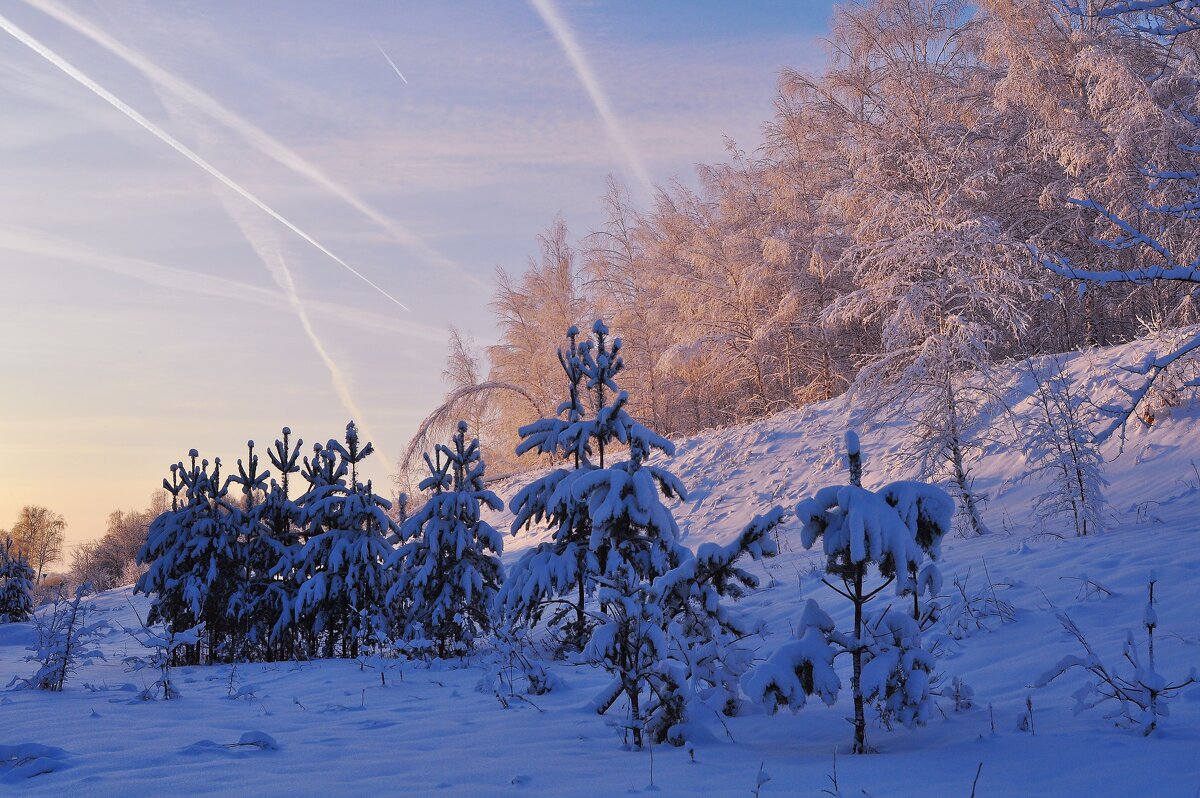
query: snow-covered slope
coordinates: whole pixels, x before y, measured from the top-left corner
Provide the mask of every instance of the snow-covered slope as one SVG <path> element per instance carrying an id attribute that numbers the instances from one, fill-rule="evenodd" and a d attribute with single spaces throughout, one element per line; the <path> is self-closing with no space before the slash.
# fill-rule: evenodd
<path id="1" fill-rule="evenodd" d="M 1149 740 L 1104 721 L 1100 709 L 1074 716 L 1072 695 L 1084 681 L 1076 672 L 1038 690 L 1029 685 L 1077 645 L 1063 634 L 1057 614 L 1067 612 L 1106 661 L 1118 662 L 1127 628 L 1140 640 L 1147 575 L 1156 571 L 1159 623 L 1155 649 L 1161 673 L 1181 676 L 1200 661 L 1200 421 L 1195 410 L 1174 411 L 1149 428 L 1134 428 L 1121 456 L 1114 441 L 1106 451 L 1112 515 L 1107 534 L 1082 539 L 1056 537 L 1056 521 L 1030 517 L 1029 505 L 1040 485 L 1016 481 L 1025 470 L 1020 453 L 997 442 L 977 466 L 977 485 L 992 496 L 984 511 L 994 534 L 983 538 L 946 540 L 943 554 L 948 594 L 956 575 L 969 595 L 983 594 L 1013 606 L 1012 620 L 990 618 L 960 640 L 947 640 L 938 666 L 947 681 L 958 676 L 975 690 L 975 708 L 956 713 L 950 700 L 925 729 L 868 730 L 876 755 L 851 757 L 846 697 L 833 709 L 815 702 L 798 714 L 769 717 L 756 710 L 712 725 L 713 739 L 686 750 L 627 751 L 589 702 L 607 679 L 590 668 L 556 665 L 564 689 L 506 707 L 476 686 L 489 669 L 480 656 L 462 668 L 418 666 L 338 661 L 177 668 L 178 700 L 143 702 L 136 695 L 153 678 L 125 671 L 120 661 L 139 647 L 120 627 L 134 625 L 146 602 L 122 589 L 96 598 L 98 612 L 115 626 L 101 641 L 109 661 L 82 670 L 62 695 L 20 690 L 0 693 L 0 786 L 15 793 L 57 795 L 291 794 L 296 795 L 607 796 L 656 788 L 666 795 L 748 796 L 766 773 L 760 796 L 819 796 L 836 775 L 843 796 L 969 796 L 980 796 L 1196 796 L 1200 787 L 1200 688 L 1189 688 L 1174 704 L 1161 732 Z M 690 545 L 730 539 L 751 517 L 777 503 L 788 507 L 820 485 L 844 481 L 840 437 L 850 422 L 862 433 L 868 486 L 911 476 L 904 428 L 853 417 L 846 399 L 683 440 L 671 465 L 692 493 L 676 510 Z M 820 556 L 802 550 L 791 526 L 782 534 L 782 555 L 760 567 L 764 587 L 740 603 L 743 611 L 763 621 L 762 654 L 788 638 L 804 599 L 816 598 L 843 624 L 847 612 L 820 580 Z M 1113 364 L 1137 358 L 1134 346 L 1074 357 L 1070 370 L 1102 394 Z M 0 626 L 0 681 L 33 671 L 21 658 L 33 635 L 27 625 Z M 509 540 L 509 558 L 543 537 L 534 531 Z M 1028 700 L 1033 703 L 1034 733 L 1017 731 Z M 1007 397 L 1020 413 L 1025 411 L 1015 388 Z M 1108 590 L 1088 589 L 1084 577 Z"/>

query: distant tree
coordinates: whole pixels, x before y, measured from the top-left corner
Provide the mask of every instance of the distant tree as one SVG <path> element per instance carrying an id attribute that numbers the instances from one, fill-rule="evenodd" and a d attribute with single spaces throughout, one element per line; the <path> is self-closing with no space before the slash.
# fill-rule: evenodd
<path id="1" fill-rule="evenodd" d="M 73 585 L 89 584 L 93 591 L 100 592 L 131 583 L 128 577 L 132 574 L 134 583 L 139 575 L 136 555 L 146 541 L 150 524 L 166 508 L 162 492 L 157 492 L 151 496 L 150 508 L 143 511 L 115 510 L 109 514 L 106 532 L 100 539 L 82 543 L 72 551 L 69 579 Z"/>
<path id="2" fill-rule="evenodd" d="M 22 554 L 17 551 L 11 538 L 6 537 L 0 548 L 0 623 L 21 622 L 28 620 L 33 611 L 34 573 Z"/>
<path id="3" fill-rule="evenodd" d="M 10 532 L 18 551 L 22 552 L 35 568 L 37 582 L 42 580 L 46 565 L 55 561 L 61 556 L 66 524 L 62 516 L 43 506 L 37 505 L 24 505 Z"/>

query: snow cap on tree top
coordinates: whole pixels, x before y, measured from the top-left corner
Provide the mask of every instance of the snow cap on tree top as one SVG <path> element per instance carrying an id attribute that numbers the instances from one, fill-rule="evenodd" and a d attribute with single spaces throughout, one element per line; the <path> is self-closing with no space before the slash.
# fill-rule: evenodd
<path id="1" fill-rule="evenodd" d="M 289 427 L 286 426 L 282 428 L 282 434 L 286 436 L 288 436 L 292 433 Z"/>
<path id="2" fill-rule="evenodd" d="M 855 455 L 860 453 L 860 441 L 856 432 L 852 429 L 848 429 L 845 434 L 845 442 L 847 449 L 848 455 Z"/>
<path id="3" fill-rule="evenodd" d="M 457 425 L 458 432 L 464 433 L 467 431 L 468 427 L 466 420 L 460 420 Z"/>
<path id="4" fill-rule="evenodd" d="M 609 330 L 602 319 L 596 319 L 593 325 L 593 332 L 598 335 L 608 335 Z"/>

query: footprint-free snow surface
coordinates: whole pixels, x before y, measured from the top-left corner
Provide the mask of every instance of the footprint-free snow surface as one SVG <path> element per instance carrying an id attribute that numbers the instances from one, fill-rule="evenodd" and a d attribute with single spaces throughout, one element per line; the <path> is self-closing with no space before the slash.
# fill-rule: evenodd
<path id="1" fill-rule="evenodd" d="M 1200 428 L 1195 410 L 1161 414 L 1153 428 L 1133 427 L 1120 457 L 1115 440 L 1106 445 L 1111 521 L 1103 535 L 1067 538 L 1061 522 L 1031 516 L 1030 501 L 1042 487 L 1037 481 L 1018 481 L 1025 469 L 1020 453 L 997 442 L 977 464 L 977 486 L 992 496 L 984 511 L 993 533 L 978 539 L 950 538 L 944 545 L 945 594 L 957 593 L 956 575 L 967 594 L 1011 606 L 1011 616 L 963 623 L 942 641 L 939 665 L 946 686 L 957 676 L 974 690 L 974 706 L 958 711 L 948 697 L 925 728 L 868 729 L 872 755 L 851 756 L 848 694 L 832 709 L 814 700 L 800 712 L 769 716 L 755 708 L 710 723 L 711 737 L 687 749 L 625 750 L 609 719 L 595 715 L 590 702 L 608 679 L 590 666 L 553 664 L 563 686 L 548 695 L 503 703 L 479 686 L 492 670 L 482 653 L 463 663 L 329 661 L 176 668 L 177 700 L 144 701 L 139 696 L 154 676 L 126 671 L 121 659 L 145 652 L 121 627 L 135 626 L 148 601 L 124 588 L 95 597 L 96 615 L 112 625 L 100 644 L 108 660 L 83 667 L 61 694 L 15 689 L 0 692 L 0 793 L 50 795 L 264 795 L 607 796 L 643 793 L 720 796 L 820 796 L 839 794 L 880 798 L 974 796 L 1195 796 L 1200 794 L 1200 687 L 1185 688 L 1153 737 L 1115 726 L 1102 707 L 1075 715 L 1073 695 L 1086 679 L 1077 669 L 1041 689 L 1030 686 L 1065 655 L 1083 653 L 1062 630 L 1058 614 L 1070 615 L 1105 663 L 1119 665 L 1127 629 L 1142 644 L 1147 575 L 1157 573 L 1156 669 L 1169 678 L 1184 677 L 1200 657 Z M 741 426 L 684 439 L 670 465 L 692 492 L 675 510 L 690 545 L 731 539 L 753 515 L 779 503 L 788 509 L 816 487 L 845 481 L 839 446 L 847 423 L 861 429 L 868 487 L 912 475 L 902 425 L 873 426 L 853 417 L 847 400 L 841 399 Z M 787 640 L 805 599 L 816 598 L 844 626 L 844 603 L 820 582 L 821 556 L 801 549 L 794 523 L 781 534 L 781 556 L 750 568 L 762 575 L 762 587 L 738 605 L 765 628 L 752 642 L 762 656 Z M 0 685 L 34 670 L 23 658 L 34 634 L 28 624 L 0 625 Z M 1074 357 L 1070 370 L 1094 391 L 1104 391 L 1113 364 L 1137 358 L 1134 346 Z M 509 540 L 508 560 L 543 536 L 533 531 Z M 1019 729 L 1032 705 L 1032 730 Z M 1008 399 L 1024 413 L 1015 389 Z M 507 499 L 516 485 L 498 490 Z"/>

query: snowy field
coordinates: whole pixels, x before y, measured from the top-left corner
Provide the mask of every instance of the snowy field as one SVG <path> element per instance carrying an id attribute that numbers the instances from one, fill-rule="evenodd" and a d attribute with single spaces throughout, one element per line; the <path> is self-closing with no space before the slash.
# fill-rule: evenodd
<path id="1" fill-rule="evenodd" d="M 0 792 L 35 795 L 308 795 L 603 796 L 652 792 L 668 795 L 751 796 L 829 796 L 835 768 L 840 795 L 882 798 L 957 796 L 1200 796 L 1200 685 L 1175 698 L 1161 730 L 1150 738 L 1112 726 L 1099 708 L 1076 716 L 1072 695 L 1086 679 L 1076 670 L 1037 690 L 1030 685 L 1078 645 L 1061 630 L 1058 613 L 1069 613 L 1106 663 L 1118 662 L 1127 628 L 1144 643 L 1141 621 L 1149 572 L 1157 573 L 1157 670 L 1169 677 L 1184 677 L 1200 657 L 1200 421 L 1195 410 L 1161 415 L 1152 429 L 1134 428 L 1120 457 L 1114 441 L 1107 450 L 1111 522 L 1105 534 L 1082 539 L 1055 536 L 1062 526 L 1031 517 L 1029 506 L 1040 485 L 1014 481 L 1024 472 L 1021 458 L 999 443 L 977 465 L 977 486 L 992 497 L 984 510 L 993 534 L 978 539 L 948 538 L 944 546 L 945 595 L 958 575 L 969 595 L 984 595 L 1014 608 L 1011 620 L 991 616 L 959 639 L 945 639 L 939 665 L 945 685 L 958 676 L 974 690 L 975 706 L 959 712 L 947 698 L 926 728 L 867 731 L 876 754 L 850 757 L 849 693 L 832 709 L 815 700 L 799 713 L 768 716 L 756 708 L 711 724 L 712 738 L 687 749 L 623 750 L 617 732 L 589 704 L 608 678 L 588 666 L 552 665 L 564 686 L 546 695 L 503 703 L 478 685 L 494 670 L 483 653 L 463 663 L 428 666 L 414 663 L 334 661 L 177 668 L 178 701 L 142 701 L 137 696 L 154 677 L 126 672 L 121 659 L 145 652 L 121 627 L 136 626 L 148 603 L 123 589 L 96 597 L 97 615 L 112 624 L 101 644 L 108 661 L 83 668 L 60 695 L 27 690 L 0 691 Z M 825 484 L 845 482 L 839 443 L 848 422 L 862 430 L 867 487 L 910 476 L 902 429 L 865 424 L 840 400 L 682 441 L 671 466 L 692 493 L 676 510 L 688 544 L 729 540 L 754 515 L 778 503 L 792 510 L 797 500 Z M 821 555 L 801 549 L 793 523 L 781 535 L 781 556 L 749 568 L 763 575 L 763 587 L 736 606 L 765 625 L 757 645 L 764 656 L 788 638 L 805 599 L 815 597 L 844 625 L 844 607 L 820 581 Z M 0 625 L 0 685 L 33 670 L 23 659 L 34 633 L 28 624 Z M 1077 376 L 1107 374 L 1114 359 L 1130 360 L 1128 348 L 1077 357 L 1071 365 Z M 507 561 L 540 538 L 530 535 L 510 540 Z M 1018 729 L 1032 700 L 1033 731 Z M 498 487 L 507 501 L 513 486 Z"/>

